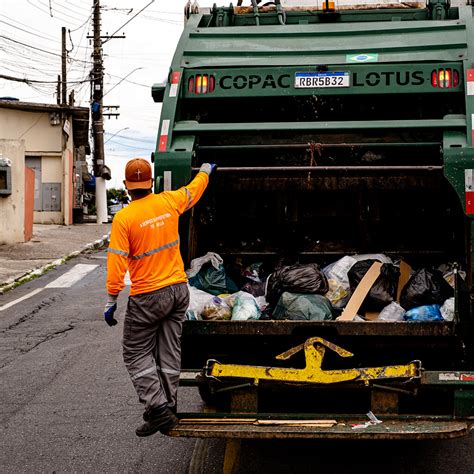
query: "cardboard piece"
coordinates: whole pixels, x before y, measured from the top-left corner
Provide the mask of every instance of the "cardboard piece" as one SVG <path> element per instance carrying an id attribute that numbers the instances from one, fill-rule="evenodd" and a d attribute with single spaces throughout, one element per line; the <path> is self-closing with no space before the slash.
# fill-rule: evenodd
<path id="1" fill-rule="evenodd" d="M 359 309 L 368 293 L 380 274 L 382 265 L 382 262 L 374 262 L 362 279 L 352 295 L 343 312 L 338 319 L 340 321 L 352 321 L 357 314 Z"/>
<path id="2" fill-rule="evenodd" d="M 398 282 L 396 301 L 399 305 L 400 300 L 400 296 L 403 288 L 407 283 L 411 275 L 412 267 L 402 260 L 400 263 L 400 274 Z M 369 321 L 376 321 L 381 313 L 379 312 L 365 312 L 365 319 Z"/>
<path id="3" fill-rule="evenodd" d="M 399 303 L 400 299 L 401 292 L 403 288 L 407 283 L 411 275 L 412 268 L 405 261 L 400 261 L 400 273 L 397 290 L 396 302 Z M 366 312 L 364 316 L 365 320 L 370 321 L 376 321 L 381 313 L 379 312 Z M 358 307 L 356 311 L 360 310 L 360 305 L 361 305 L 370 288 L 368 288 Z M 359 284 L 355 291 L 353 297 L 357 291 L 364 281 L 366 274 Z M 343 320 L 342 316 L 337 320 Z M 348 307 L 352 299 L 351 299 L 347 305 Z M 353 318 L 346 320 L 352 320 Z M 369 271 L 373 268 L 371 267 Z"/>

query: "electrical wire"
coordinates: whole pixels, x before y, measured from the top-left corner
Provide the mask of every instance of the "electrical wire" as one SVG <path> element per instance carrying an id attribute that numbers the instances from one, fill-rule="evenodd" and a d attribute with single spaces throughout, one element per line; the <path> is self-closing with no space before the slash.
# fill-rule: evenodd
<path id="1" fill-rule="evenodd" d="M 137 147 L 121 143 L 116 141 L 110 138 L 109 143 L 114 143 L 121 146 L 128 148 L 133 149 L 144 151 L 146 151 L 150 149 L 152 147 Z M 151 142 L 150 143 L 151 145 Z"/>
<path id="2" fill-rule="evenodd" d="M 81 18 L 75 15 L 71 14 L 71 10 L 66 9 L 62 10 L 57 9 L 57 3 L 55 9 L 56 11 L 53 16 L 53 14 L 41 9 L 40 10 L 44 12 L 47 12 L 50 17 L 64 20 L 65 18 L 69 20 L 70 18 L 74 21 L 82 22 L 84 18 Z M 44 7 L 48 9 L 48 4 L 45 3 L 40 0 L 36 0 L 37 3 L 43 7 Z M 28 0 L 29 3 L 32 4 L 31 0 Z"/>
<path id="3" fill-rule="evenodd" d="M 136 14 L 125 23 L 121 26 L 115 31 L 111 34 L 109 38 L 105 39 L 103 42 L 103 44 L 109 41 L 117 32 L 123 28 L 128 24 L 141 13 L 150 5 L 156 0 L 152 0 Z"/>
<path id="4" fill-rule="evenodd" d="M 61 54 L 45 50 L 32 45 L 28 44 L 22 42 L 0 34 L 0 38 L 2 38 L 5 40 L 15 43 L 20 44 L 26 47 L 48 54 L 55 56 L 62 57 L 62 55 Z M 74 60 L 79 62 L 83 62 L 85 61 L 79 60 Z M 93 64 L 91 63 L 93 62 L 89 61 L 86 63 Z"/>
<path id="5" fill-rule="evenodd" d="M 136 138 L 127 137 L 123 135 L 110 133 L 109 132 L 105 132 L 106 135 L 112 135 L 116 137 L 135 142 L 146 143 L 155 144 L 156 142 L 156 140 L 144 140 Z"/>
<path id="6" fill-rule="evenodd" d="M 30 79 L 26 78 L 21 78 L 0 74 L 0 79 L 3 79 L 16 82 L 22 82 L 28 84 L 34 83 L 43 84 L 57 84 L 57 81 L 43 80 Z M 84 83 L 93 82 L 93 79 L 84 79 L 86 80 L 76 81 L 68 81 L 68 84 L 82 84 Z"/>

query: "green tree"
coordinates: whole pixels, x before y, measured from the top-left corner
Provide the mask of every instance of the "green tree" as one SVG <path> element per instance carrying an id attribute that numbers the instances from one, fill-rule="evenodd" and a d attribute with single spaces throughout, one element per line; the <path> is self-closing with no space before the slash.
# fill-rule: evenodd
<path id="1" fill-rule="evenodd" d="M 119 203 L 126 204 L 128 204 L 129 200 L 129 197 L 126 190 L 122 188 L 109 188 L 111 189 L 107 189 L 107 205 L 111 205 Z"/>

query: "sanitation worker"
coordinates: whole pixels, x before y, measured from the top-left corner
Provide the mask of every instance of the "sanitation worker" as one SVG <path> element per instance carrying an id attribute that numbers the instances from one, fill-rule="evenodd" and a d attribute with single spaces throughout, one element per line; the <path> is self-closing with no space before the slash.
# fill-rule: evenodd
<path id="1" fill-rule="evenodd" d="M 136 429 L 136 435 L 143 437 L 159 432 L 166 433 L 177 424 L 176 407 L 181 358 L 180 336 L 189 300 L 186 275 L 179 247 L 178 223 L 180 215 L 192 207 L 204 193 L 215 165 L 206 163 L 201 166 L 200 171 L 189 184 L 177 190 L 153 194 L 151 189 L 153 183 L 151 165 L 145 159 L 135 158 L 128 162 L 125 169 L 125 186 L 132 199 L 131 203 L 115 215 L 112 225 L 107 263 L 107 286 L 108 298 L 104 312 L 104 320 L 110 327 L 118 323 L 113 317 L 117 307 L 117 296 L 124 287 L 124 276 L 128 269 L 132 283 L 124 322 L 123 341 L 123 358 L 140 402 L 144 404 L 144 423 Z"/>

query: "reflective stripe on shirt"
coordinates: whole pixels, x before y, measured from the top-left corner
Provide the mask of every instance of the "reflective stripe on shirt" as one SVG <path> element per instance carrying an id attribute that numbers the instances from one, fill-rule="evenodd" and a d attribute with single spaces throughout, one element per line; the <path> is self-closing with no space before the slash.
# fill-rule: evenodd
<path id="1" fill-rule="evenodd" d="M 192 196 L 190 192 L 187 188 L 184 188 L 187 194 L 188 198 L 188 204 L 185 210 L 187 210 L 192 206 L 193 200 Z"/>
<path id="2" fill-rule="evenodd" d="M 132 259 L 135 260 L 141 259 L 147 256 L 150 256 L 159 252 L 170 248 L 175 246 L 179 244 L 179 239 L 175 241 L 164 245 L 160 247 L 147 251 L 142 254 L 135 256 L 131 256 Z"/>
<path id="3" fill-rule="evenodd" d="M 126 257 L 130 256 L 129 255 L 127 252 L 120 250 L 114 249 L 109 247 L 108 250 L 108 252 L 119 255 Z"/>

